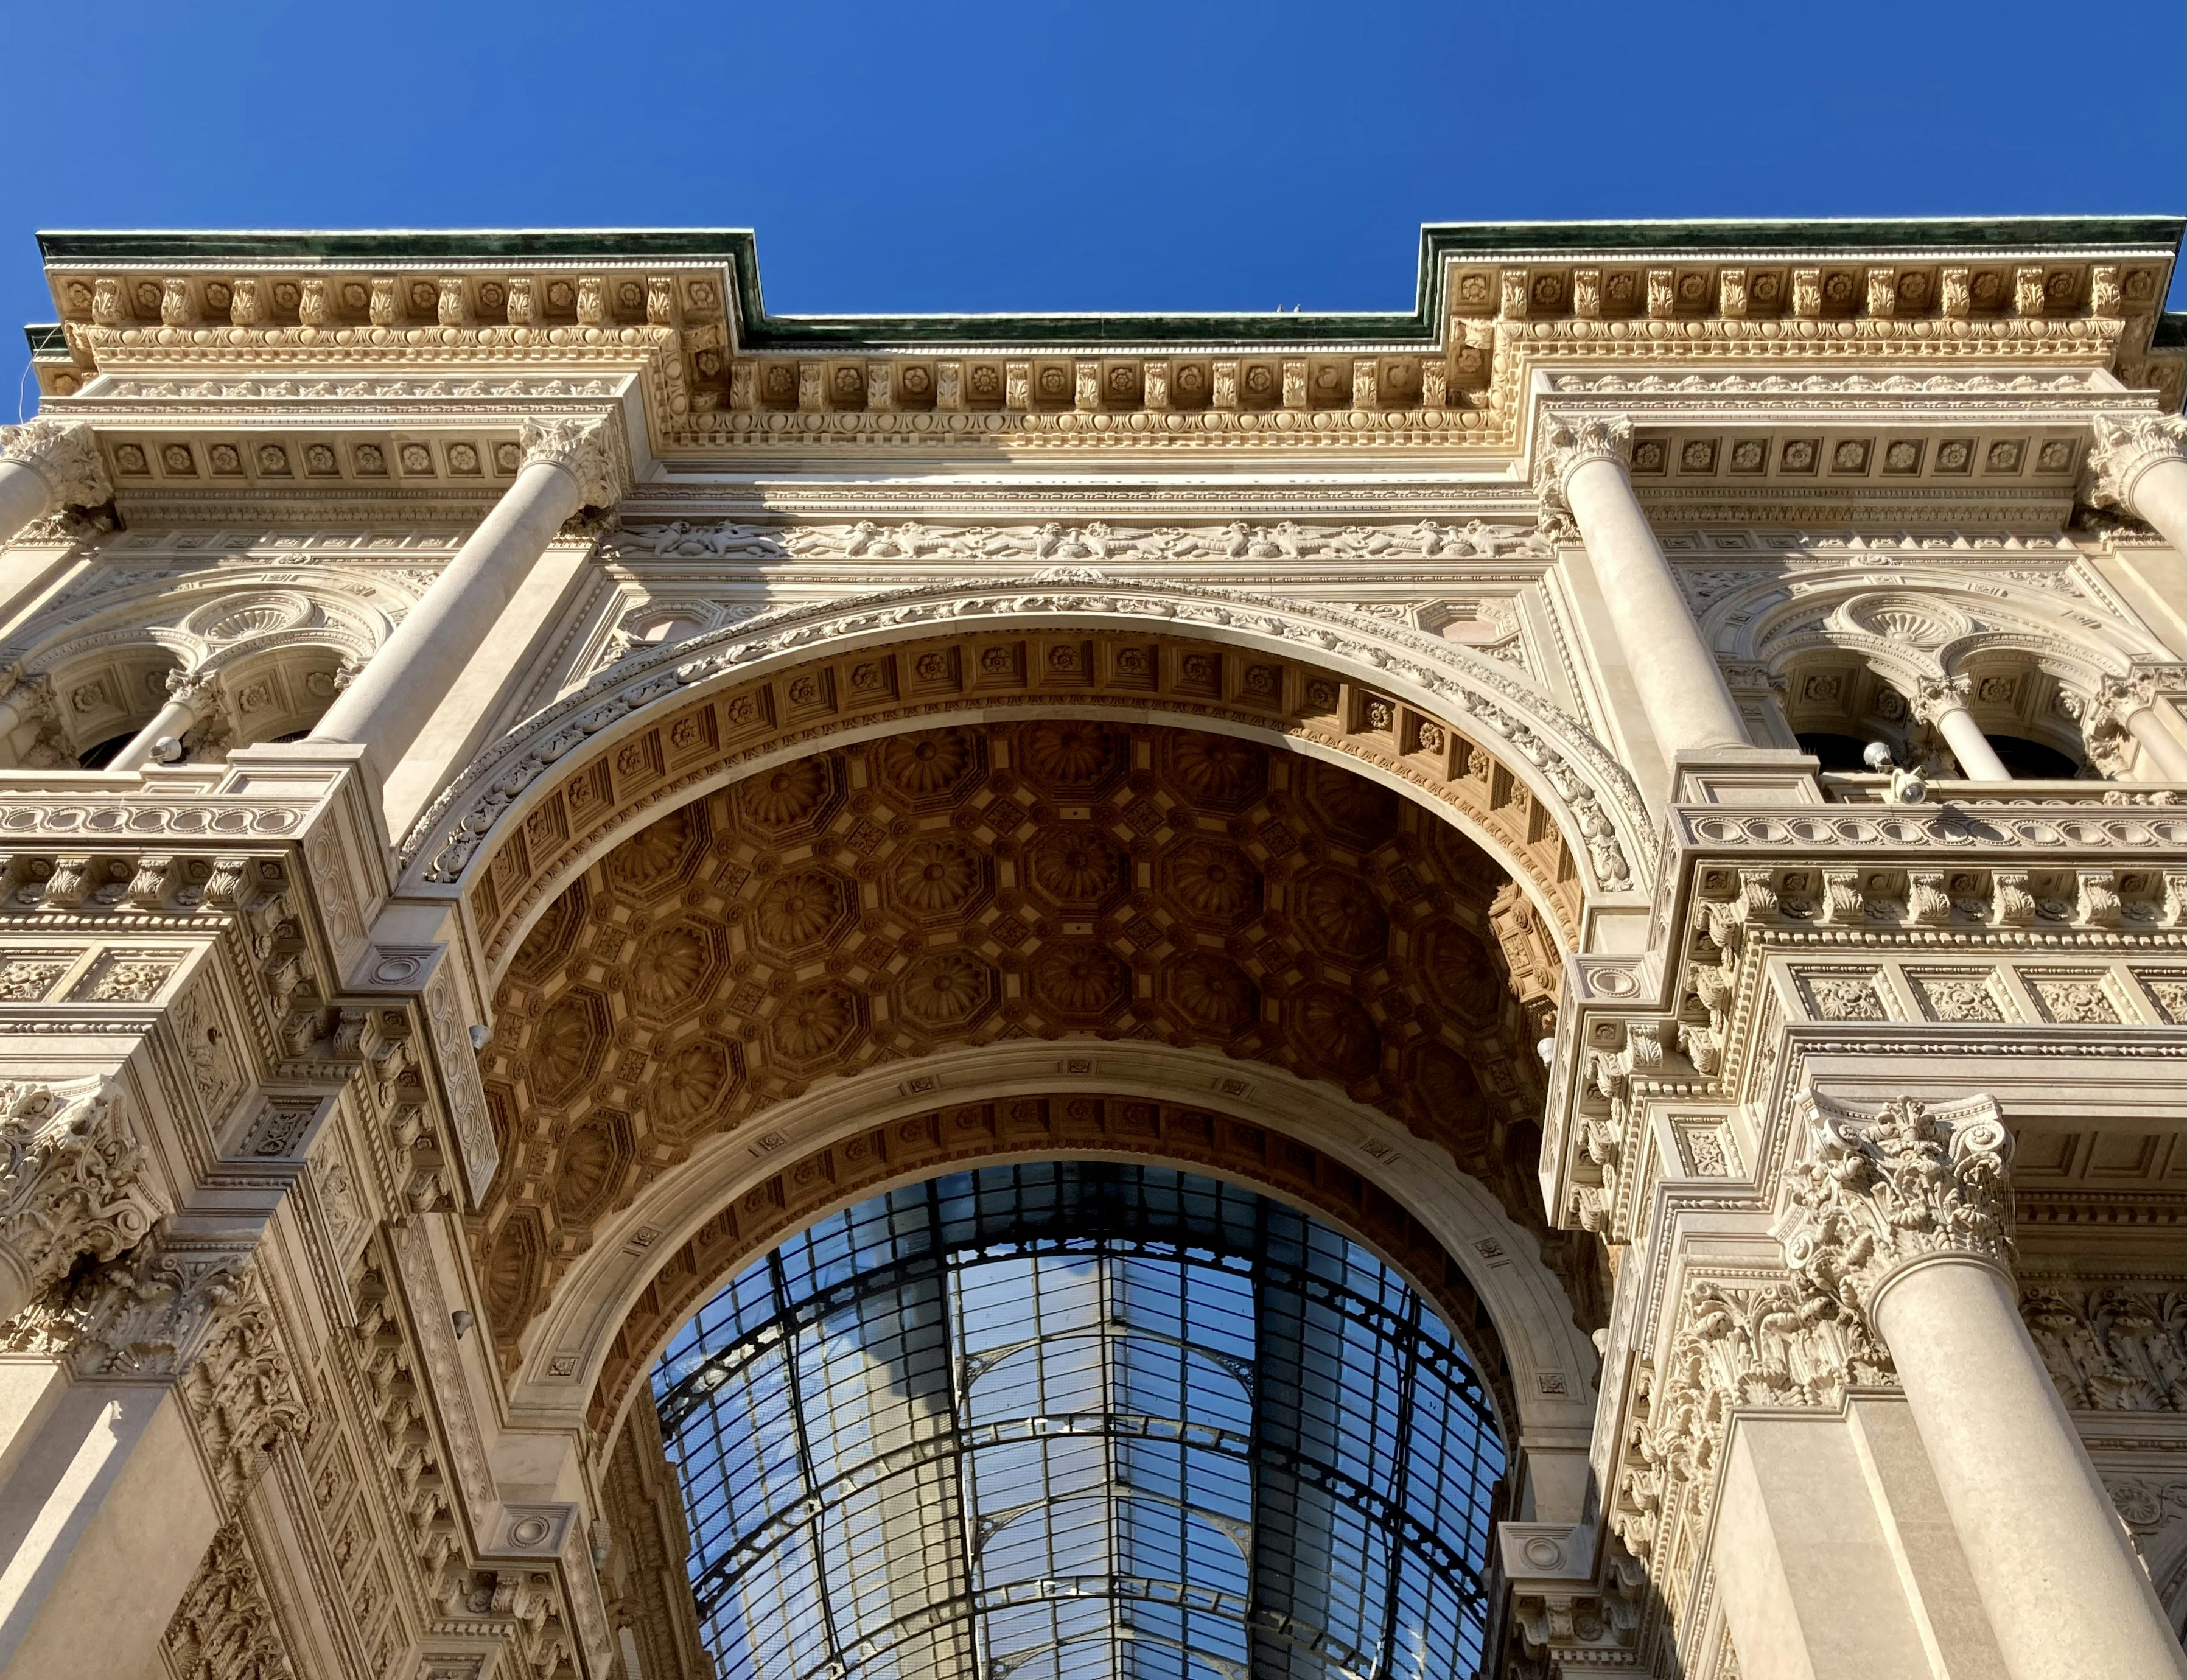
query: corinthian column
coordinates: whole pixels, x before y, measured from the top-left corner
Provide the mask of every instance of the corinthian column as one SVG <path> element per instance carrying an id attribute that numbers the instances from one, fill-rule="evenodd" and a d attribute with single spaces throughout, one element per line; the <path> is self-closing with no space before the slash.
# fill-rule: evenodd
<path id="1" fill-rule="evenodd" d="M 88 424 L 48 418 L 37 418 L 19 425 L 0 426 L 0 542 L 9 541 L 28 524 L 48 513 L 67 507 L 99 507 L 113 497 Z"/>
<path id="2" fill-rule="evenodd" d="M 2155 674 L 2144 670 L 2123 680 L 2106 675 L 2103 677 L 2091 708 L 2083 720 L 2084 733 L 2093 738 L 2114 728 L 2122 731 L 2139 744 L 2152 780 L 2187 781 L 2187 755 L 2166 727 L 2158 713 Z"/>
<path id="3" fill-rule="evenodd" d="M 2100 416 L 2094 422 L 2095 441 L 2088 459 L 2089 479 L 2088 498 L 2097 506 L 2123 510 L 2153 527 L 2178 553 L 2187 554 L 2187 420 L 2174 415 L 2148 414 L 2122 420 Z"/>
<path id="4" fill-rule="evenodd" d="M 1785 1237 L 1785 1259 L 1805 1283 L 1872 1325 L 1892 1356 L 1941 1493 L 2010 1672 L 2019 1680 L 2092 1680 L 2187 1674 L 2179 1644 L 2020 1316 L 2012 1273 L 2011 1137 L 1987 1097 L 1937 1107 L 1902 1100 L 1869 1115 L 1813 1104 L 1813 1155 L 1786 1173 L 1796 1221 Z"/>
<path id="5" fill-rule="evenodd" d="M 1634 493 L 1628 471 L 1632 451 L 1632 424 L 1623 419 L 1566 421 L 1552 417 L 1537 475 L 1537 492 L 1546 507 L 1570 509 L 1619 627 L 1620 642 L 1651 728 L 1667 757 L 1700 750 L 1749 744 L 1737 710 Z"/>
<path id="6" fill-rule="evenodd" d="M 2014 779 L 1967 707 L 1968 679 L 1959 677 L 1925 682 L 1910 705 L 1918 720 L 1935 728 L 1946 739 L 1965 778 L 1979 782 L 2004 782 Z"/>
<path id="7" fill-rule="evenodd" d="M 219 704 L 217 687 L 210 676 L 192 680 L 177 671 L 168 677 L 169 700 L 106 767 L 113 771 L 136 770 L 150 761 L 176 762 L 183 756 L 183 739 Z"/>
<path id="8" fill-rule="evenodd" d="M 161 1634 L 222 1520 L 232 1517 L 281 1440 L 306 1426 L 306 1403 L 248 1254 L 155 1231 L 105 1266 L 74 1268 L 65 1284 L 46 1292 L 8 1330 L 18 1355 L 0 1368 L 0 1680 L 99 1680 L 155 1672 Z"/>
<path id="9" fill-rule="evenodd" d="M 610 507 L 617 498 L 617 481 L 605 447 L 607 422 L 565 420 L 526 424 L 521 435 L 526 462 L 516 480 L 388 641 L 376 652 L 311 733 L 312 740 L 363 743 L 383 782 L 430 718 L 457 675 L 481 648 L 503 611 L 566 520 L 586 506 Z"/>
<path id="10" fill-rule="evenodd" d="M 69 1098 L 40 1085 L 8 1087 L 0 1110 L 0 1323 L 12 1319 L 86 1256 L 109 1262 L 145 1236 L 160 1211 L 141 1187 L 143 1150 L 117 1116 L 104 1086 Z"/>

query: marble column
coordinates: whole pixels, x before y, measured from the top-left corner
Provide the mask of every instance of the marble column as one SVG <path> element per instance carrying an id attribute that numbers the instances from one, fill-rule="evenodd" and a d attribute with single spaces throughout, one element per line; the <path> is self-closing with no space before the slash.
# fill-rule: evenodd
<path id="1" fill-rule="evenodd" d="M 223 1517 L 238 1508 L 281 1441 L 304 1427 L 306 1407 L 246 1252 L 171 1236 L 161 1227 L 117 1260 L 79 1273 L 65 1295 L 44 1295 L 20 1338 L 35 1349 L 0 1361 L 0 1680 L 93 1680 L 152 1672 L 164 1630 Z"/>
<path id="2" fill-rule="evenodd" d="M 1932 1472 L 2008 1672 L 2018 1680 L 2077 1680 L 2187 1674 L 2187 1660 L 2019 1314 L 2011 1270 L 2010 1134 L 1988 1098 L 1938 1106 L 1905 1100 L 1862 1114 L 1816 1099 L 1810 1112 L 1813 1155 L 1786 1172 L 1787 1194 L 1796 1213 L 1785 1240 L 1786 1261 L 1805 1282 L 1869 1324 L 1892 1358 Z"/>
<path id="3" fill-rule="evenodd" d="M 208 677 L 192 681 L 178 677 L 170 679 L 170 700 L 106 767 L 113 771 L 136 770 L 149 762 L 177 762 L 183 756 L 182 740 L 218 703 L 214 680 Z M 173 743 L 171 750 L 162 751 L 161 742 Z"/>
<path id="4" fill-rule="evenodd" d="M 1949 745 L 1965 779 L 1980 782 L 2005 782 L 2014 779 L 1967 707 L 1968 681 L 1962 677 L 1925 683 L 1911 707 L 1919 720 L 1936 729 Z"/>
<path id="5" fill-rule="evenodd" d="M 2089 453 L 2088 499 L 2095 505 L 2124 511 L 2153 527 L 2177 553 L 2187 554 L 2187 420 L 2175 415 L 2148 414 L 2122 419 L 2100 416 L 2094 423 L 2095 441 Z"/>
<path id="6" fill-rule="evenodd" d="M 1651 728 L 1665 756 L 1750 744 L 1738 711 L 1634 492 L 1628 473 L 1633 439 L 1630 423 L 1623 419 L 1566 420 L 1553 417 L 1537 475 L 1537 491 L 1546 507 L 1569 509 L 1618 626 L 1622 648 Z"/>
<path id="7" fill-rule="evenodd" d="M 2094 707 L 2084 727 L 2097 728 L 2108 722 L 2124 731 L 2139 745 L 2147 780 L 2187 781 L 2187 752 L 2169 732 L 2158 711 L 2155 677 L 2143 671 L 2123 680 L 2106 676 L 2100 684 Z"/>
<path id="8" fill-rule="evenodd" d="M 499 617 L 566 520 L 586 506 L 610 507 L 619 492 L 606 443 L 608 421 L 527 423 L 523 432 L 525 463 L 517 478 L 397 629 L 330 708 L 310 737 L 312 740 L 363 743 L 381 784 L 424 728 L 457 676 L 485 642 Z"/>
<path id="9" fill-rule="evenodd" d="M 36 417 L 19 425 L 0 426 L 0 544 L 10 541 L 33 520 L 66 507 L 98 507 L 111 500 L 112 493 L 88 423 Z"/>

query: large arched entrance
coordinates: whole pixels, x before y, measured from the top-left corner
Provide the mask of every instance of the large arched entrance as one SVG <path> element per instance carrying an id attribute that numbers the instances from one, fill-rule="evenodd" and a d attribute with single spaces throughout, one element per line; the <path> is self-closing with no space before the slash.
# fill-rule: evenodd
<path id="1" fill-rule="evenodd" d="M 1358 773 L 1219 733 L 1095 720 L 1037 718 L 892 736 L 780 764 L 667 813 L 612 850 L 546 908 L 510 961 L 497 998 L 498 1034 L 482 1059 L 501 1163 L 472 1231 L 504 1369 L 521 1363 L 526 1329 L 549 1303 L 561 1278 L 655 1183 L 717 1138 L 762 1134 L 767 1110 L 824 1097 L 824 1083 L 957 1048 L 1070 1040 L 1184 1046 L 1335 1087 L 1447 1154 L 1541 1243 L 1584 1318 L 1599 1286 L 1588 1250 L 1546 1230 L 1536 1186 L 1541 1069 L 1532 1050 L 1555 1003 L 1556 947 L 1533 904 L 1457 829 Z"/>

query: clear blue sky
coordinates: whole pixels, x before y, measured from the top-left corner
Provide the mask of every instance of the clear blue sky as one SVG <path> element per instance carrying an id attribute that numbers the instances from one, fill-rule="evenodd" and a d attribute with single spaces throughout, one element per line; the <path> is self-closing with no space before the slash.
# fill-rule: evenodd
<path id="1" fill-rule="evenodd" d="M 0 12 L 16 112 L 0 185 L 0 304 L 8 383 L 23 368 L 19 323 L 51 317 L 31 234 L 48 227 L 720 226 L 756 228 L 767 301 L 774 312 L 1409 307 L 1422 221 L 1701 216 L 2175 212 L 2187 209 L 2187 9 L 2176 0 L 2124 0 L 2097 10 L 2012 0 L 1846 8 L 1712 3 L 1192 3 L 1192 0 L 624 8 L 540 1 L 523 5 L 12 4 Z"/>

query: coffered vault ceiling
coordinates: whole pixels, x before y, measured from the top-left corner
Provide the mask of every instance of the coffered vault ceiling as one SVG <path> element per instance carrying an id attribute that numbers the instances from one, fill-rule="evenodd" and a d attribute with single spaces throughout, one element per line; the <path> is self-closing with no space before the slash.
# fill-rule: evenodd
<path id="1" fill-rule="evenodd" d="M 482 1058 L 503 1163 L 471 1232 L 503 1359 L 605 1220 L 699 1144 L 828 1078 L 952 1045 L 1082 1035 L 1206 1047 L 1335 1084 L 1451 1152 L 1524 1225 L 1543 1233 L 1536 1171 L 1541 1072 L 1531 1053 L 1553 1009 L 1557 960 L 1535 910 L 1478 847 L 1426 811 L 1345 768 L 1197 730 L 1035 720 L 906 734 L 781 764 L 672 812 L 614 849 L 551 905 L 514 958 L 496 1001 L 500 1031 Z M 1593 1312 L 1592 1262 L 1543 1232 L 1583 1319 Z"/>

